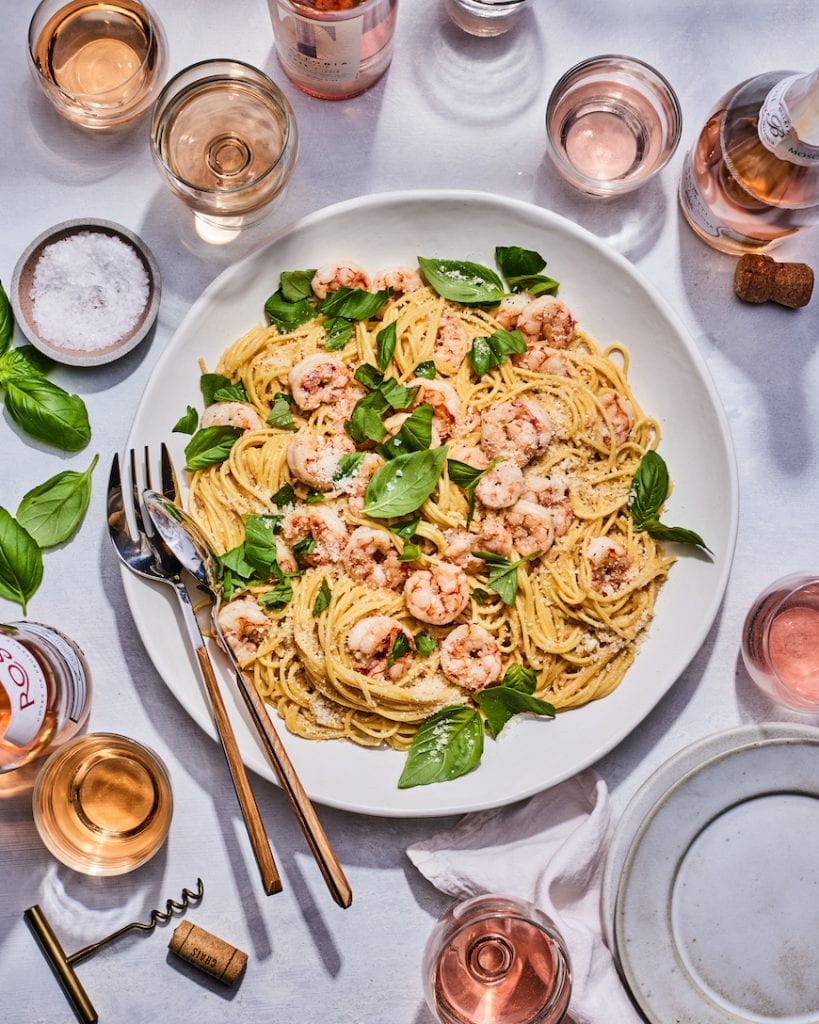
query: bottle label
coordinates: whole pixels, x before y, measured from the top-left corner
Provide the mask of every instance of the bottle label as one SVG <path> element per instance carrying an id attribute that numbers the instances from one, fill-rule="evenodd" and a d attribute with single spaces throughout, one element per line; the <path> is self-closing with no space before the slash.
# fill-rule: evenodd
<path id="1" fill-rule="evenodd" d="M 357 81 L 360 71 L 364 16 L 326 22 L 301 16 L 288 9 L 277 0 L 269 1 L 279 55 L 288 70 L 297 76 L 319 83 L 343 83 Z"/>
<path id="2" fill-rule="evenodd" d="M 56 650 L 61 657 L 65 675 L 62 681 L 65 704 L 64 720 L 79 721 L 86 707 L 88 688 L 86 671 L 73 644 L 68 642 L 56 629 L 45 627 L 35 622 L 26 622 L 25 627 L 28 631 L 40 637 Z"/>
<path id="3" fill-rule="evenodd" d="M 760 109 L 758 125 L 758 134 L 763 145 L 781 159 L 802 166 L 812 166 L 819 163 L 819 147 L 802 142 L 799 138 L 786 103 L 786 94 L 792 84 L 801 75 L 794 75 L 783 79 L 777 83 L 766 98 Z"/>
<path id="4" fill-rule="evenodd" d="M 696 180 L 693 169 L 692 154 L 689 150 L 685 158 L 680 187 L 680 201 L 684 212 L 690 221 L 711 237 L 719 238 L 727 233 L 727 228 L 717 222 L 704 198 Z"/>
<path id="5" fill-rule="evenodd" d="M 46 679 L 39 664 L 27 648 L 12 638 L 1 636 L 0 641 L 0 685 L 6 693 L 10 704 L 10 716 L 9 723 L 2 738 L 4 742 L 20 748 L 28 747 L 35 739 L 45 719 L 48 696 Z"/>

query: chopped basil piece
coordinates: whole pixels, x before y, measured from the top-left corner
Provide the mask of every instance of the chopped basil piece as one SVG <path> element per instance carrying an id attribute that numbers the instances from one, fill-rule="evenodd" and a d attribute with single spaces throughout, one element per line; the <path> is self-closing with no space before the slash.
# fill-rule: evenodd
<path id="1" fill-rule="evenodd" d="M 397 329 L 396 322 L 393 321 L 377 333 L 376 337 L 377 351 L 377 366 L 383 374 L 386 370 L 393 357 L 397 341 Z"/>
<path id="2" fill-rule="evenodd" d="M 484 689 L 475 694 L 475 700 L 485 714 L 488 728 L 493 738 L 497 736 L 508 721 L 516 714 L 525 713 L 554 717 L 555 711 L 554 706 L 526 692 L 502 685 Z"/>
<path id="3" fill-rule="evenodd" d="M 244 542 L 239 545 L 229 550 L 219 557 L 219 561 L 223 569 L 228 569 L 234 574 L 245 580 L 250 580 L 254 578 L 256 574 L 255 567 L 248 561 Z"/>
<path id="4" fill-rule="evenodd" d="M 534 692 L 536 685 L 536 675 L 535 671 L 527 666 L 517 663 L 509 665 L 501 681 L 501 686 L 516 690 L 530 694 Z"/>
<path id="5" fill-rule="evenodd" d="M 196 409 L 188 404 L 185 414 L 180 418 L 172 429 L 172 432 L 177 432 L 191 435 L 196 432 L 198 425 L 198 414 Z"/>
<path id="6" fill-rule="evenodd" d="M 200 386 L 206 407 L 218 402 L 248 402 L 247 392 L 242 381 L 234 382 L 224 375 L 212 373 L 206 373 L 200 377 Z"/>
<path id="7" fill-rule="evenodd" d="M 484 604 L 487 601 L 492 598 L 492 594 L 488 591 L 482 588 L 475 588 L 472 592 L 472 598 L 480 605 Z"/>
<path id="8" fill-rule="evenodd" d="M 313 298 L 312 279 L 316 272 L 315 268 L 309 269 L 281 272 L 279 282 L 279 290 L 286 301 L 290 303 L 295 303 L 305 299 Z"/>
<path id="9" fill-rule="evenodd" d="M 277 429 L 292 431 L 296 431 L 298 428 L 293 418 L 291 406 L 292 400 L 289 396 L 283 393 L 275 393 L 273 404 L 266 420 L 267 424 Z"/>
<path id="10" fill-rule="evenodd" d="M 402 520 L 392 524 L 390 530 L 407 542 L 411 541 L 421 522 L 420 517 L 410 519 Z"/>
<path id="11" fill-rule="evenodd" d="M 325 335 L 324 348 L 328 351 L 339 351 L 343 349 L 352 336 L 353 330 L 353 325 L 350 320 L 340 317 L 334 317 L 329 319 L 324 323 Z"/>
<path id="12" fill-rule="evenodd" d="M 391 459 L 399 455 L 428 449 L 431 443 L 432 435 L 432 420 L 434 411 L 431 405 L 421 404 L 407 418 L 396 433 L 382 444 L 378 446 L 378 451 L 385 459 Z"/>
<path id="13" fill-rule="evenodd" d="M 356 451 L 344 455 L 340 458 L 335 472 L 333 478 L 334 482 L 353 477 L 358 470 L 364 458 L 366 453 Z"/>
<path id="14" fill-rule="evenodd" d="M 276 540 L 274 535 L 283 517 L 275 515 L 247 515 L 245 519 L 245 559 L 262 578 L 266 579 L 272 570 L 273 564 L 277 562 L 277 547 Z"/>
<path id="15" fill-rule="evenodd" d="M 509 287 L 512 292 L 528 292 L 534 297 L 544 294 L 557 294 L 559 283 L 551 278 L 543 276 L 540 272 L 545 268 L 546 262 L 539 253 L 516 246 L 496 247 L 495 253 L 496 261 Z"/>
<path id="16" fill-rule="evenodd" d="M 289 506 L 295 504 L 297 499 L 294 489 L 290 483 L 285 483 L 271 496 L 271 503 L 280 508 Z"/>
<path id="17" fill-rule="evenodd" d="M 307 504 L 315 504 L 323 502 L 325 500 L 325 496 L 322 492 L 316 491 L 311 491 L 307 496 L 305 500 Z"/>
<path id="18" fill-rule="evenodd" d="M 328 316 L 343 317 L 347 319 L 361 321 L 374 317 L 391 295 L 391 290 L 387 289 L 374 293 L 362 289 L 342 287 L 330 294 L 317 305 L 318 311 Z"/>
<path id="19" fill-rule="evenodd" d="M 349 420 L 345 422 L 344 427 L 346 432 L 356 444 L 362 444 L 368 441 L 381 441 L 386 436 L 387 432 L 382 422 L 381 417 L 387 406 L 379 391 L 373 391 L 368 394 L 358 401 L 353 409 Z"/>
<path id="20" fill-rule="evenodd" d="M 313 553 L 316 546 L 316 541 L 314 537 L 308 534 L 308 535 L 292 545 L 292 552 L 294 557 L 298 562 L 302 561 L 305 557 Z"/>
<path id="21" fill-rule="evenodd" d="M 511 354 L 516 353 L 521 354 L 527 351 L 526 343 L 519 331 L 515 330 L 511 332 L 499 329 L 489 336 L 475 338 L 467 356 L 475 372 L 479 377 L 506 362 Z"/>
<path id="22" fill-rule="evenodd" d="M 428 360 L 418 364 L 414 370 L 414 376 L 430 380 L 434 380 L 436 378 L 437 372 L 435 364 L 433 360 Z"/>
<path id="23" fill-rule="evenodd" d="M 328 608 L 332 597 L 332 593 L 326 578 L 323 578 L 319 591 L 315 599 L 312 611 L 313 617 L 316 617 Z"/>
<path id="24" fill-rule="evenodd" d="M 277 581 L 270 590 L 265 593 L 259 600 L 260 605 L 266 610 L 278 610 L 286 606 L 293 599 L 292 577 L 300 575 L 296 573 L 284 574 L 276 562 L 274 573 Z"/>
<path id="25" fill-rule="evenodd" d="M 459 460 L 447 459 L 448 476 L 451 481 L 462 488 L 466 494 L 468 500 L 467 527 L 471 522 L 474 513 L 475 499 L 475 490 L 483 475 L 498 464 L 502 459 L 496 458 L 487 467 L 479 469 Z"/>
<path id="26" fill-rule="evenodd" d="M 410 649 L 410 641 L 407 634 L 401 630 L 396 634 L 387 659 L 387 669 L 392 668 L 395 663 L 402 657 L 409 653 Z"/>
<path id="27" fill-rule="evenodd" d="M 289 302 L 280 289 L 265 302 L 264 310 L 269 323 L 273 324 L 284 334 L 290 333 L 306 322 L 315 318 L 316 312 L 308 298 L 294 302 Z"/>
<path id="28" fill-rule="evenodd" d="M 402 562 L 412 562 L 417 560 L 421 555 L 421 551 L 420 546 L 414 543 L 406 543 L 398 559 Z"/>
<path id="29" fill-rule="evenodd" d="M 426 657 L 430 656 L 437 646 L 437 639 L 426 633 L 417 633 L 414 639 L 416 650 L 421 657 Z"/>
<path id="30" fill-rule="evenodd" d="M 505 605 L 510 606 L 514 604 L 518 586 L 518 567 L 523 564 L 539 556 L 540 552 L 534 552 L 513 562 L 495 553 L 484 551 L 476 551 L 472 553 L 486 562 L 488 569 L 488 587 L 500 596 Z"/>
<path id="31" fill-rule="evenodd" d="M 185 448 L 186 468 L 191 471 L 203 469 L 221 463 L 227 459 L 234 444 L 243 432 L 240 428 L 220 425 L 203 428 L 197 431 L 193 436 Z"/>

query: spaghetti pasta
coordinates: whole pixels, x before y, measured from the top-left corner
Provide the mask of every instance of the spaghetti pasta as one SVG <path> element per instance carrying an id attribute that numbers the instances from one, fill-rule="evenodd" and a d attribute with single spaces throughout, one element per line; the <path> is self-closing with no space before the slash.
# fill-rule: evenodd
<path id="1" fill-rule="evenodd" d="M 275 708 L 291 732 L 312 739 L 345 738 L 362 745 L 407 748 L 421 721 L 443 706 L 472 703 L 475 691 L 497 679 L 502 667 L 522 662 L 536 673 L 535 695 L 564 710 L 603 697 L 619 684 L 635 655 L 671 561 L 646 533 L 635 531 L 627 507 L 630 483 L 642 456 L 660 442 L 660 426 L 643 412 L 628 383 L 628 350 L 618 343 L 602 348 L 578 327 L 561 301 L 528 298 L 487 310 L 453 303 L 425 285 L 391 297 L 374 317 L 355 322 L 350 338 L 337 353 L 325 349 L 331 317 L 319 314 L 285 334 L 275 326 L 256 326 L 225 350 L 214 372 L 244 386 L 248 401 L 264 419 L 285 395 L 293 422 L 242 432 L 224 461 L 191 474 L 189 508 L 219 554 L 238 550 L 245 541 L 248 517 L 268 517 L 278 553 L 274 573 L 248 581 L 243 594 L 264 608 L 269 625 L 243 666 L 266 701 Z M 416 512 L 386 518 L 370 514 L 374 484 L 393 454 L 423 451 L 425 423 L 431 449 L 446 443 L 448 462 Z M 478 340 L 516 329 L 514 351 L 478 375 L 469 356 Z M 367 408 L 398 440 L 395 449 L 376 444 L 378 425 L 365 437 L 350 426 Z M 556 315 L 571 326 L 562 338 L 549 325 Z M 394 351 L 382 346 L 389 325 L 394 325 Z M 536 326 L 522 318 L 538 303 Z M 242 632 L 242 616 L 234 616 L 233 630 Z M 277 505 L 272 496 L 284 493 L 290 499 Z M 430 414 L 410 415 L 428 405 Z M 390 407 L 383 395 L 399 397 Z"/>

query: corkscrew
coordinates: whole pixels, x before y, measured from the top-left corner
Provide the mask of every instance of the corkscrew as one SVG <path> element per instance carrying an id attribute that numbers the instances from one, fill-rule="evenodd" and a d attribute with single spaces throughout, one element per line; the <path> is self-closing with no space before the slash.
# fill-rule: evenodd
<path id="1" fill-rule="evenodd" d="M 198 905 L 204 894 L 203 882 L 199 877 L 195 891 L 183 887 L 180 902 L 168 898 L 164 911 L 155 908 L 151 913 L 149 923 L 131 922 L 109 935 L 69 955 L 65 953 L 49 921 L 39 905 L 35 905 L 25 910 L 23 916 L 33 931 L 46 958 L 60 981 L 69 1000 L 83 1024 L 97 1024 L 98 1015 L 74 970 L 74 965 L 91 956 L 101 948 L 134 929 L 152 933 L 159 923 L 165 923 L 172 919 L 175 913 L 184 913 L 191 904 Z"/>

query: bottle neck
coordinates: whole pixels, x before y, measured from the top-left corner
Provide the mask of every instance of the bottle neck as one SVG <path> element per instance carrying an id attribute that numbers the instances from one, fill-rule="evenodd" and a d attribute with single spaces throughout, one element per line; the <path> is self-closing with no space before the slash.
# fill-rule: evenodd
<path id="1" fill-rule="evenodd" d="M 771 90 L 763 103 L 759 113 L 758 130 L 761 142 L 779 158 L 801 166 L 819 166 L 819 68 L 809 73 L 784 77 Z"/>

